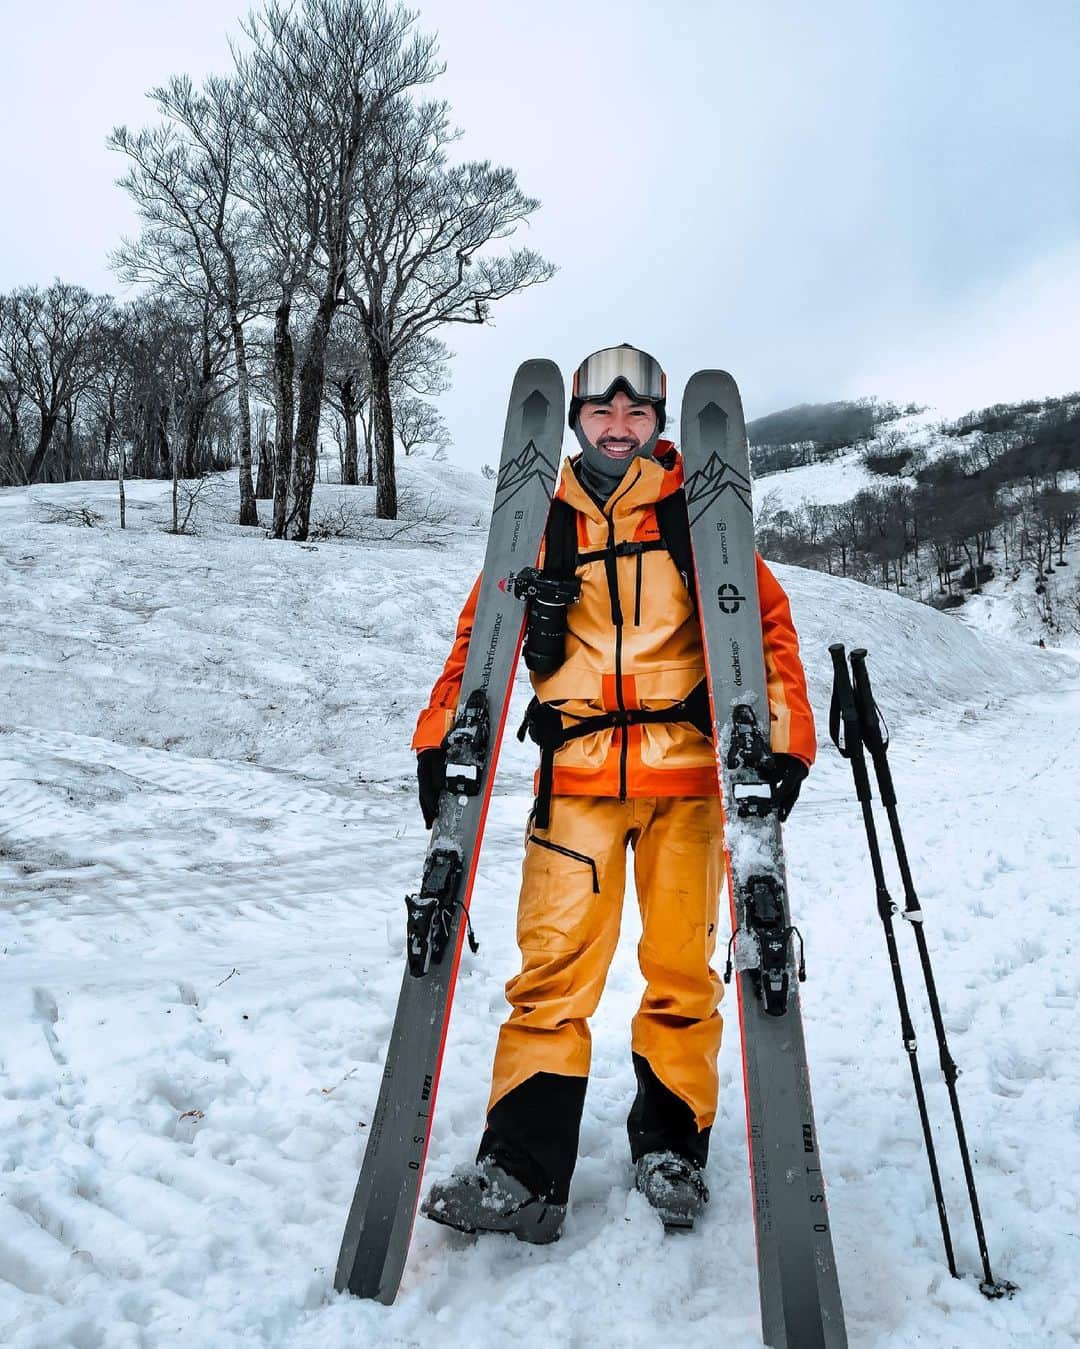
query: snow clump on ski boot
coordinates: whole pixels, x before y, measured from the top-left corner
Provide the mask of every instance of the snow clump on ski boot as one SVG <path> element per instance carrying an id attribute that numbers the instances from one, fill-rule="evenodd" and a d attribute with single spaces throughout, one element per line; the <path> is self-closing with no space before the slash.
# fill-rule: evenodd
<path id="1" fill-rule="evenodd" d="M 660 1151 L 646 1154 L 637 1161 L 635 1171 L 636 1186 L 659 1216 L 668 1230 L 692 1230 L 695 1220 L 703 1211 L 709 1195 L 701 1170 L 695 1163 L 671 1151 Z"/>
<path id="2" fill-rule="evenodd" d="M 559 1238 L 567 1206 L 552 1203 L 535 1195 L 521 1182 L 498 1166 L 488 1157 L 470 1166 L 458 1168 L 447 1182 L 433 1184 L 420 1210 L 428 1218 L 466 1233 L 493 1232 L 512 1234 L 519 1240 L 535 1244 L 546 1244 Z"/>

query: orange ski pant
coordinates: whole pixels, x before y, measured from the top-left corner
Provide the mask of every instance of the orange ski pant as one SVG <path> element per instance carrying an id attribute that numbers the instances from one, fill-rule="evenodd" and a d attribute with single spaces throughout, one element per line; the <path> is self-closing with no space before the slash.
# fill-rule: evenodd
<path id="1" fill-rule="evenodd" d="M 699 1131 L 713 1124 L 718 1086 L 716 1062 L 723 1028 L 718 1008 L 724 986 L 710 964 L 715 949 L 719 897 L 724 874 L 723 821 L 720 797 L 618 799 L 564 795 L 552 797 L 550 828 L 528 830 L 517 923 L 522 969 L 505 987 L 512 1011 L 499 1033 L 488 1112 L 511 1090 L 540 1072 L 587 1078 L 592 1050 L 588 1022 L 598 1005 L 618 939 L 626 878 L 627 844 L 633 849 L 634 873 L 643 929 L 637 955 L 646 986 L 631 1028 L 632 1051 L 645 1058 L 660 1081 L 691 1108 Z"/>

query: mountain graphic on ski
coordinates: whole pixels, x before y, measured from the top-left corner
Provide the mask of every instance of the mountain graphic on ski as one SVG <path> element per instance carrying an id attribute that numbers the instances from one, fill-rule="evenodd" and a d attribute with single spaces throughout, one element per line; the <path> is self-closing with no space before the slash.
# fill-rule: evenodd
<path id="1" fill-rule="evenodd" d="M 725 983 L 735 974 L 742 1045 L 750 1163 L 763 1338 L 770 1349 L 846 1349 L 847 1342 L 811 1098 L 798 988 L 805 975 L 802 940 L 791 920 L 781 832 L 769 785 L 771 716 L 765 670 L 753 523 L 749 458 L 741 400 L 734 379 L 723 371 L 702 371 L 690 378 L 683 399 L 681 440 L 700 617 L 725 823 L 732 933 Z"/>
<path id="2" fill-rule="evenodd" d="M 497 481 L 493 514 L 499 512 L 520 492 L 534 487 L 538 482 L 542 485 L 553 480 L 557 474 L 558 456 L 553 460 L 551 456 L 544 453 L 531 438 L 521 453 L 501 466 Z M 546 409 L 550 407 L 547 400 L 538 395 Z"/>
<path id="3" fill-rule="evenodd" d="M 720 495 L 727 492 L 733 494 L 748 511 L 752 510 L 751 484 L 749 478 L 716 453 L 712 453 L 703 467 L 687 478 L 684 487 L 691 524 L 710 509 Z"/>
<path id="4" fill-rule="evenodd" d="M 483 831 L 527 610 L 505 578 L 536 564 L 553 492 L 563 436 L 565 397 L 561 373 L 551 361 L 531 360 L 518 369 L 510 397 L 484 564 L 455 720 L 446 740 L 446 788 L 441 795 L 417 893 L 407 896 L 402 922 L 404 974 L 378 1098 L 367 1131 L 367 1146 L 343 1236 L 335 1279 L 335 1290 L 392 1304 L 405 1266 L 431 1132 L 451 1006 Z"/>

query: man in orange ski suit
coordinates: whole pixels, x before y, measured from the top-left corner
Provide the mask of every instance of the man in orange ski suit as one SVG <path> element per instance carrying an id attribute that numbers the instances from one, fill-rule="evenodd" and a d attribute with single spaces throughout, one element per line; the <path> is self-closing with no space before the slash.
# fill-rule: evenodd
<path id="1" fill-rule="evenodd" d="M 424 1212 L 455 1227 L 512 1231 L 527 1241 L 557 1237 L 568 1196 L 590 1063 L 589 1017 L 596 1010 L 618 939 L 629 843 L 643 928 L 638 957 L 646 987 L 630 1031 L 638 1091 L 627 1123 L 638 1185 L 666 1220 L 673 1217 L 655 1197 L 683 1186 L 688 1227 L 708 1196 L 701 1177 L 717 1102 L 722 984 L 712 966 L 724 869 L 723 820 L 713 743 L 687 720 L 636 723 L 594 731 L 569 741 L 555 752 L 547 826 L 529 817 L 517 925 L 522 968 L 505 989 L 512 1012 L 499 1031 L 485 1131 L 476 1168 L 464 1180 L 476 1201 L 457 1214 L 453 1185 L 435 1188 Z M 663 423 L 663 398 L 642 396 L 648 383 L 633 348 L 611 348 L 588 358 L 576 377 L 570 418 L 585 453 L 563 463 L 555 497 L 574 507 L 580 598 L 567 609 L 565 659 L 555 672 L 531 678 L 539 705 L 558 710 L 564 726 L 606 712 L 673 708 L 702 686 L 706 667 L 694 597 L 662 540 L 656 505 L 683 487 L 682 461 L 670 442 L 656 438 Z M 771 720 L 771 746 L 785 774 L 774 790 L 784 819 L 815 756 L 814 726 L 788 600 L 761 557 L 756 563 Z M 480 580 L 461 613 L 453 648 L 414 733 L 424 800 L 425 766 L 437 774 L 439 749 L 454 720 Z M 602 375 L 621 372 L 591 399 L 582 372 L 600 356 Z M 615 464 L 606 481 L 589 470 L 608 451 Z M 428 778 L 426 816 L 436 806 L 438 779 Z M 506 1221 L 486 1220 L 511 1191 Z"/>

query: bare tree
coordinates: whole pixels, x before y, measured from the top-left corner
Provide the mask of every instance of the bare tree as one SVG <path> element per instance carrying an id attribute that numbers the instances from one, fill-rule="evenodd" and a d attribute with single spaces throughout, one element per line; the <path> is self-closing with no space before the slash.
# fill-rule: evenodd
<path id="1" fill-rule="evenodd" d="M 12 444 L 17 452 L 23 433 L 18 418 L 18 403 L 24 399 L 37 416 L 37 442 L 27 464 L 17 463 L 24 481 L 34 484 L 41 474 L 61 417 L 93 379 L 99 355 L 99 337 L 113 305 L 108 296 L 95 296 L 82 287 L 55 280 L 45 291 L 30 286 L 15 291 L 6 299 L 0 331 L 0 362 L 5 368 L 5 403 L 12 426 Z"/>
<path id="2" fill-rule="evenodd" d="M 25 479 L 25 469 L 23 461 L 23 428 L 22 417 L 27 401 L 22 361 L 12 358 L 12 352 L 18 350 L 16 335 L 16 302 L 14 296 L 0 294 L 0 403 L 7 421 L 3 440 L 0 444 L 0 483 L 21 484 Z"/>
<path id="3" fill-rule="evenodd" d="M 401 7 L 378 0 L 302 0 L 294 6 L 271 1 L 244 25 L 254 49 L 246 63 L 247 78 L 260 92 L 256 120 L 265 126 L 263 142 L 286 167 L 287 186 L 305 202 L 304 220 L 314 246 L 308 278 L 315 300 L 300 377 L 290 499 L 285 528 L 294 539 L 307 538 L 316 465 L 327 343 L 334 314 L 342 302 L 352 240 L 350 228 L 364 163 L 377 126 L 396 96 L 435 77 L 434 39 L 410 33 L 415 16 Z"/>
<path id="4" fill-rule="evenodd" d="M 84 400 L 95 443 L 100 447 L 100 463 L 94 465 L 102 478 L 109 474 L 111 456 L 115 450 L 121 513 L 121 527 L 125 527 L 124 479 L 126 472 L 126 437 L 130 429 L 133 385 L 133 364 L 131 358 L 132 315 L 126 309 L 116 309 L 102 327 L 98 363 L 94 378 L 87 388 Z"/>
<path id="5" fill-rule="evenodd" d="M 359 451 L 357 429 L 358 419 L 369 399 L 370 385 L 362 328 L 354 315 L 343 310 L 336 316 L 327 347 L 326 379 L 328 400 L 340 416 L 343 435 L 341 450 L 342 485 L 355 486 L 359 484 Z"/>
<path id="6" fill-rule="evenodd" d="M 181 372 L 190 358 L 190 330 L 180 311 L 159 296 L 143 295 L 132 301 L 128 308 L 130 346 L 128 356 L 132 372 L 132 402 L 130 411 L 131 467 L 133 474 L 151 477 L 167 477 L 171 475 L 173 439 L 176 433 L 177 390 L 182 381 Z"/>
<path id="7" fill-rule="evenodd" d="M 1058 552 L 1058 566 L 1065 565 L 1064 550 L 1080 516 L 1080 491 L 1049 488 L 1042 493 L 1038 500 L 1038 509 L 1046 525 L 1048 535 L 1054 539 Z"/>
<path id="8" fill-rule="evenodd" d="M 430 402 L 411 396 L 406 396 L 395 401 L 395 422 L 398 438 L 406 456 L 415 452 L 422 446 L 431 445 L 437 455 L 451 444 L 449 432 L 441 413 Z"/>
<path id="9" fill-rule="evenodd" d="M 231 339 L 235 369 L 240 439 L 240 525 L 258 524 L 252 469 L 249 372 L 243 325 L 264 306 L 265 280 L 250 267 L 252 220 L 234 191 L 249 110 L 241 83 L 211 76 L 197 92 L 188 77 L 179 75 L 150 93 L 168 122 L 132 135 L 124 126 L 115 129 L 108 143 L 131 159 L 131 167 L 120 183 L 134 199 L 145 226 L 140 240 L 125 243 L 114 258 L 123 279 L 149 282 L 170 295 L 190 296 L 195 302 L 220 310 Z"/>
<path id="10" fill-rule="evenodd" d="M 392 112 L 373 129 L 351 226 L 355 265 L 345 279 L 349 296 L 360 314 L 367 335 L 377 466 L 376 516 L 397 518 L 392 385 L 396 361 L 415 341 L 448 323 L 486 323 L 494 302 L 551 277 L 555 269 L 534 251 L 523 249 L 494 257 L 480 256 L 487 245 L 511 235 L 540 205 L 519 190 L 514 172 L 482 161 L 448 166 L 447 148 L 456 137 L 449 124 L 446 103 L 396 100 Z"/>
<path id="11" fill-rule="evenodd" d="M 266 499 L 272 496 L 274 487 L 274 462 L 273 447 L 270 432 L 270 414 L 266 406 L 261 406 L 256 417 L 255 443 L 258 449 L 258 465 L 256 487 L 256 495 L 258 499 Z"/>
<path id="12" fill-rule="evenodd" d="M 292 323 L 297 298 L 308 286 L 323 229 L 324 199 L 318 188 L 317 156 L 314 146 L 318 129 L 310 117 L 297 117 L 298 91 L 281 87 L 279 66 L 263 48 L 273 46 L 272 31 L 268 30 L 252 55 L 235 52 L 237 78 L 242 86 L 251 115 L 242 149 L 242 167 L 235 189 L 253 211 L 257 223 L 252 243 L 274 288 L 273 327 L 270 351 L 271 400 L 274 408 L 273 485 L 273 538 L 285 537 L 295 429 L 295 383 L 296 355 Z M 248 23 L 256 27 L 260 20 L 252 18 Z M 260 485 L 264 480 L 260 461 Z"/>

